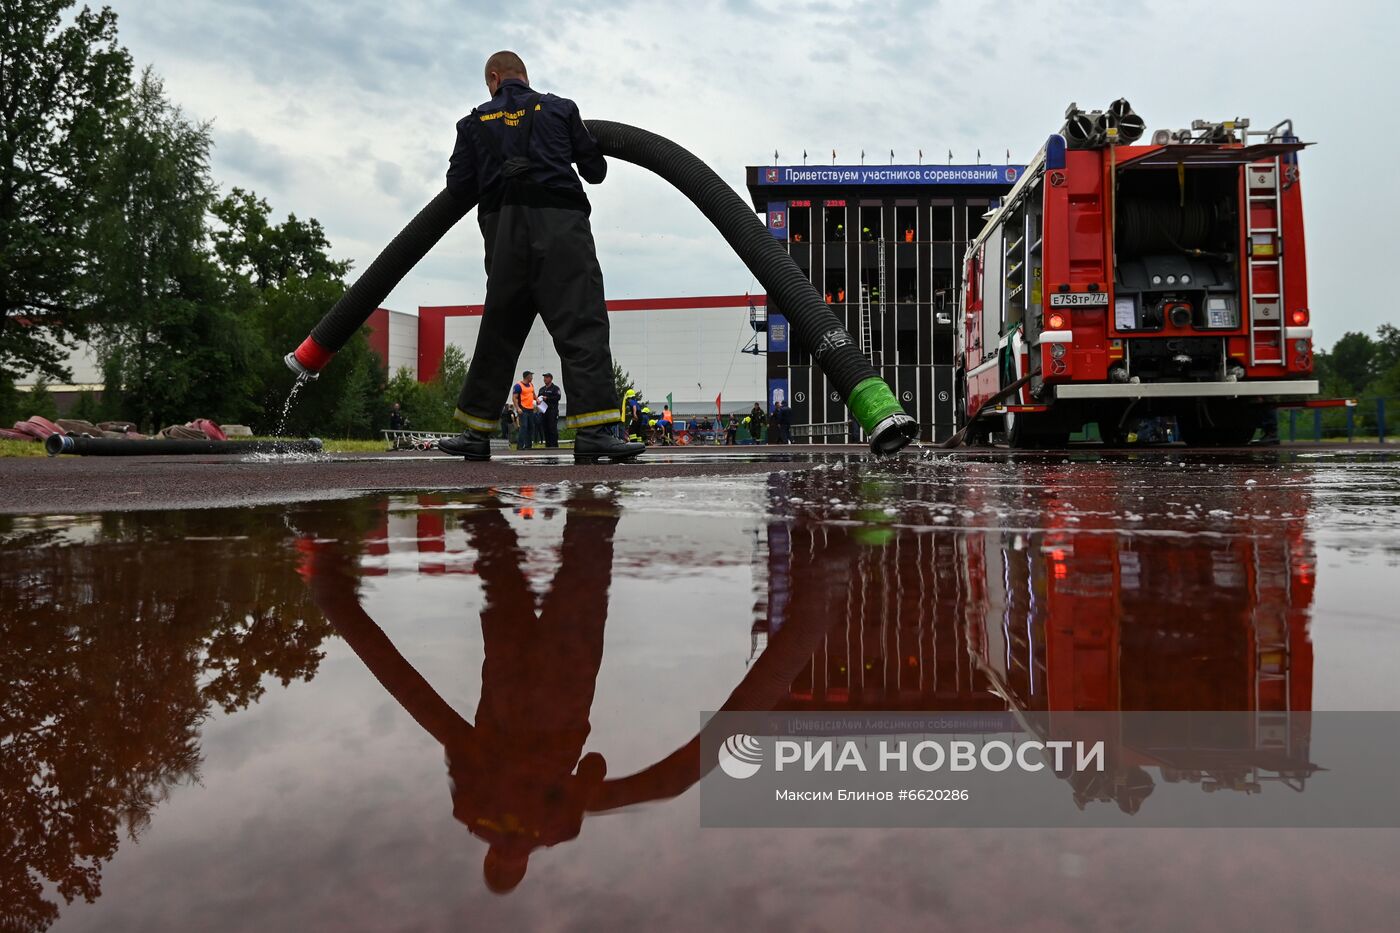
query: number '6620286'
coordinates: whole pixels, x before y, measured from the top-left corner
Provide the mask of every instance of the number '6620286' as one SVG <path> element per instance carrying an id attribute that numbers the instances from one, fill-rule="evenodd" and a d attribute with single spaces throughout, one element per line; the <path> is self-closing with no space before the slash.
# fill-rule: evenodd
<path id="1" fill-rule="evenodd" d="M 965 801 L 969 799 L 969 792 L 965 789 L 921 789 L 910 791 L 910 798 L 914 800 L 938 802 L 951 801 Z"/>

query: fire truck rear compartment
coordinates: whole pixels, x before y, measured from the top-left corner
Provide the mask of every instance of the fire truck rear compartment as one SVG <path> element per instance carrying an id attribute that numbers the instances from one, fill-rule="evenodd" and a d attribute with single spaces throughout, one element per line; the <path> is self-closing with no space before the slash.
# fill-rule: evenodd
<path id="1" fill-rule="evenodd" d="M 1192 166 L 1179 172 L 1175 167 L 1130 168 L 1119 172 L 1115 204 L 1115 300 L 1113 310 L 1114 331 L 1130 345 L 1117 378 L 1137 377 L 1141 381 L 1218 381 L 1228 377 L 1223 337 L 1212 334 L 1237 333 L 1241 322 L 1238 269 L 1239 219 L 1239 170 L 1237 166 Z"/>

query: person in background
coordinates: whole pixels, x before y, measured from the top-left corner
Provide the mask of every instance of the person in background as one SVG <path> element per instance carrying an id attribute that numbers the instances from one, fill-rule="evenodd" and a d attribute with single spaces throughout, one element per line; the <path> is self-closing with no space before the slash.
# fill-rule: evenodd
<path id="1" fill-rule="evenodd" d="M 558 417 L 562 400 L 562 390 L 553 380 L 553 373 L 543 373 L 544 385 L 539 388 L 538 412 L 546 448 L 558 448 Z"/>
<path id="2" fill-rule="evenodd" d="M 790 431 L 791 421 L 791 411 L 784 402 L 778 401 L 775 406 L 774 420 L 778 430 L 777 443 L 791 444 L 791 435 Z"/>
<path id="3" fill-rule="evenodd" d="M 401 410 L 401 406 L 399 402 L 394 402 L 389 413 L 389 426 L 391 430 L 404 430 L 408 425 L 408 420 Z"/>
<path id="4" fill-rule="evenodd" d="M 665 434 L 667 444 L 674 444 L 674 420 L 673 415 L 668 405 L 664 405 L 661 417 L 661 426 Z"/>
<path id="5" fill-rule="evenodd" d="M 527 370 L 522 372 L 521 380 L 513 386 L 511 394 L 511 404 L 519 424 L 517 446 L 519 450 L 531 449 L 536 432 L 536 391 L 533 385 L 533 373 Z"/>
<path id="6" fill-rule="evenodd" d="M 737 443 L 737 431 L 736 416 L 732 414 L 726 417 L 725 430 L 725 446 L 735 446 Z"/>
<path id="7" fill-rule="evenodd" d="M 516 425 L 516 419 L 513 406 L 509 398 L 503 405 L 500 417 L 500 424 L 501 436 L 505 441 L 509 442 Z"/>

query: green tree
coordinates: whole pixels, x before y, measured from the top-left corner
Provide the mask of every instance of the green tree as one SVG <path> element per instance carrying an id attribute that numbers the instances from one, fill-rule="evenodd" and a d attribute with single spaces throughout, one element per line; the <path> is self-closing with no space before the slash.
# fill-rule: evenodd
<path id="1" fill-rule="evenodd" d="M 1339 339 L 1328 356 L 1330 370 L 1350 394 L 1360 393 L 1374 376 L 1374 361 L 1376 354 L 1376 345 L 1366 333 L 1348 332 Z"/>
<path id="2" fill-rule="evenodd" d="M 161 81 L 148 68 L 134 89 L 131 104 L 102 163 L 101 210 L 92 220 L 88 238 L 95 261 L 87 281 L 105 322 L 99 339 L 106 355 L 121 357 L 120 382 L 126 417 L 151 428 L 200 416 L 224 419 L 246 412 L 253 385 L 249 364 L 252 351 L 246 326 L 230 302 L 230 293 L 208 247 L 206 216 L 214 194 L 207 163 L 211 144 L 208 124 L 193 123 L 166 98 Z"/>
<path id="3" fill-rule="evenodd" d="M 342 393 L 336 403 L 331 423 L 336 433 L 346 438 L 371 436 L 375 420 L 375 407 L 380 394 L 377 360 L 372 354 L 360 354 L 350 363 Z"/>
<path id="4" fill-rule="evenodd" d="M 1373 362 L 1374 369 L 1378 374 L 1382 374 L 1400 364 L 1400 329 L 1391 324 L 1383 324 L 1378 327 L 1374 343 L 1375 351 Z"/>
<path id="5" fill-rule="evenodd" d="M 371 352 L 363 331 L 356 333 L 317 380 L 299 389 L 294 404 L 286 406 L 294 378 L 282 361 L 285 354 L 296 347 L 320 318 L 343 294 L 350 263 L 329 257 L 330 244 L 318 220 L 299 220 L 293 213 L 280 223 L 275 222 L 268 201 L 237 187 L 210 208 L 217 224 L 211 233 L 214 255 L 236 303 L 250 307 L 248 318 L 256 347 L 252 366 L 259 387 L 241 418 L 261 433 L 369 436 L 387 421 L 387 405 L 384 400 L 385 364 Z"/>
<path id="6" fill-rule="evenodd" d="M 330 628 L 297 572 L 301 560 L 287 518 L 311 535 L 338 539 L 355 554 L 380 517 L 371 504 L 352 504 L 341 510 L 220 510 L 176 513 L 115 513 L 84 523 L 84 546 L 62 548 L 58 529 L 19 530 L 0 524 L 0 640 L 7 648 L 0 656 L 0 763 L 0 930 L 44 931 L 58 919 L 60 903 L 99 898 L 104 866 L 116 855 L 123 836 L 137 840 L 171 792 L 199 777 L 202 725 L 216 709 L 231 715 L 257 701 L 272 684 L 311 680 L 316 675 Z"/>
<path id="7" fill-rule="evenodd" d="M 231 273 L 246 276 L 254 287 L 264 289 L 282 284 L 290 278 L 320 276 L 340 280 L 350 269 L 350 262 L 330 259 L 330 244 L 320 223 L 314 218 L 302 222 L 292 213 L 280 224 L 271 224 L 271 206 L 254 193 L 236 187 L 212 206 L 212 213 L 222 225 L 212 233 L 215 252 L 225 269 Z"/>
<path id="8" fill-rule="evenodd" d="M 56 402 L 48 388 L 48 381 L 41 375 L 34 383 L 28 393 L 19 393 L 18 404 L 20 411 L 19 418 L 28 418 L 34 416 L 38 416 L 52 420 L 59 416 Z"/>
<path id="9" fill-rule="evenodd" d="M 93 393 L 87 390 L 81 390 L 73 406 L 68 413 L 69 418 L 86 421 L 95 424 L 103 420 L 103 410 L 101 404 Z"/>
<path id="10" fill-rule="evenodd" d="M 381 401 L 384 366 L 372 352 L 362 330 L 356 333 L 317 378 L 302 387 L 284 420 L 281 414 L 295 378 L 283 362 L 283 355 L 298 346 L 318 320 L 345 293 L 344 283 L 318 275 L 307 278 L 294 277 L 259 294 L 252 321 L 257 344 L 254 366 L 260 390 L 253 410 L 243 418 L 258 433 L 296 435 L 320 434 L 340 431 L 339 407 L 349 388 L 349 378 L 354 373 L 362 386 L 365 380 L 356 373 L 362 357 L 372 361 L 379 376 L 373 380 L 374 399 L 370 430 L 375 430 L 384 420 Z"/>
<path id="11" fill-rule="evenodd" d="M 451 430 L 437 427 L 441 422 L 441 412 L 439 402 L 429 384 L 421 383 L 407 366 L 399 368 L 387 384 L 384 394 L 386 406 L 398 402 L 410 428 L 424 431 Z"/>
<path id="12" fill-rule="evenodd" d="M 437 374 L 427 383 L 420 383 L 406 367 L 401 367 L 387 385 L 384 394 L 385 407 L 397 401 L 409 422 L 410 427 L 421 431 L 450 432 L 460 429 L 454 418 L 459 393 L 469 366 L 469 360 L 460 347 L 449 343 L 445 348 Z"/>
<path id="13" fill-rule="evenodd" d="M 454 344 L 446 344 L 438 370 L 430 384 L 430 393 L 434 403 L 436 415 L 434 422 L 436 431 L 451 431 L 459 428 L 454 418 L 461 389 L 465 381 L 470 361 L 461 348 Z"/>
<path id="14" fill-rule="evenodd" d="M 19 412 L 20 402 L 24 394 L 17 390 L 12 379 L 0 374 L 0 428 L 8 428 L 14 421 L 19 420 L 23 417 Z"/>
<path id="15" fill-rule="evenodd" d="M 100 160 L 110 141 L 130 83 L 130 57 L 117 43 L 115 14 L 107 7 L 95 12 L 85 7 L 65 26 L 62 19 L 73 0 L 4 0 L 0 12 L 0 376 L 15 378 L 35 369 L 57 378 L 66 378 L 64 347 L 83 334 L 92 311 L 79 282 L 89 262 L 83 230 L 97 203 Z"/>
<path id="16" fill-rule="evenodd" d="M 613 379 L 619 403 L 626 397 L 626 391 L 635 389 L 634 382 L 629 373 L 623 370 L 619 363 L 614 360 L 613 367 Z M 636 397 L 641 401 L 641 396 L 639 392 Z"/>

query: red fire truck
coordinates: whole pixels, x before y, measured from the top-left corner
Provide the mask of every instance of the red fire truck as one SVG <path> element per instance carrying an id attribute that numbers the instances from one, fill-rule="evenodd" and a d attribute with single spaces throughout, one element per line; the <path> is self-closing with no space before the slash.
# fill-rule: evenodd
<path id="1" fill-rule="evenodd" d="M 1297 154 L 1303 147 L 1288 120 L 1256 133 L 1243 118 L 1224 122 L 1195 121 L 1191 130 L 1160 130 L 1142 145 L 1143 121 L 1121 99 L 1104 111 L 1083 112 L 1072 103 L 1062 132 L 1052 135 L 970 245 L 964 263 L 957 335 L 961 418 L 975 420 L 968 433 L 982 442 L 1000 434 L 1014 447 L 1057 446 L 1092 421 L 1108 444 L 1121 443 L 1141 418 L 1173 416 L 1182 439 L 1196 445 L 1246 444 L 1270 408 L 1316 394 Z M 1023 384 L 1005 400 L 995 397 L 1019 381 Z"/>

